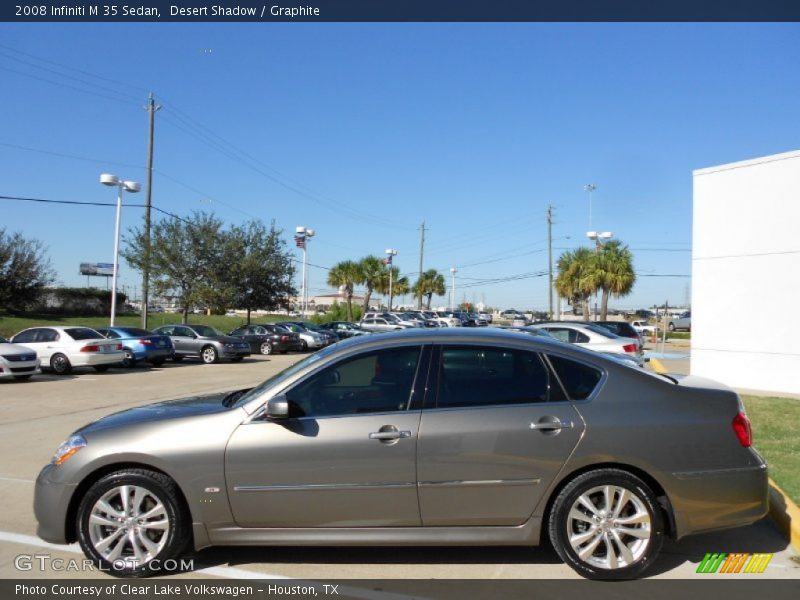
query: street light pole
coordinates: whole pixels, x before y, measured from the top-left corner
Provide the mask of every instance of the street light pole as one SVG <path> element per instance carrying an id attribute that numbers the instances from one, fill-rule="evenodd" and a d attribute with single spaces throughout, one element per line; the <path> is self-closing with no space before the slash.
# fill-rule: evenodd
<path id="1" fill-rule="evenodd" d="M 389 267 L 389 294 L 388 311 L 392 312 L 393 294 L 393 257 L 397 255 L 397 250 L 392 248 L 388 248 L 384 251 L 387 257 L 384 261 Z"/>
<path id="2" fill-rule="evenodd" d="M 295 241 L 297 246 L 303 250 L 302 286 L 301 301 L 302 313 L 304 317 L 307 313 L 308 299 L 307 270 L 307 264 L 308 244 L 310 240 L 315 234 L 315 230 L 304 226 L 298 226 L 296 229 Z"/>
<path id="3" fill-rule="evenodd" d="M 597 188 L 596 184 L 591 183 L 584 186 L 584 190 L 588 192 L 589 196 L 589 229 L 593 228 L 592 227 L 592 201 L 593 193 Z"/>
<path id="4" fill-rule="evenodd" d="M 455 310 L 456 295 L 455 285 L 456 287 L 455 278 L 457 270 L 455 267 L 451 267 L 450 271 L 452 275 L 451 299 L 451 311 Z"/>
<path id="5" fill-rule="evenodd" d="M 133 181 L 123 181 L 114 175 L 105 173 L 100 175 L 100 182 L 105 185 L 110 186 L 116 186 L 118 189 L 118 195 L 116 209 L 114 248 L 113 270 L 112 277 L 111 304 L 110 325 L 112 328 L 115 324 L 117 292 L 117 285 L 119 262 L 119 245 L 121 218 L 121 213 L 123 194 L 123 190 L 135 193 L 139 192 L 140 188 L 140 184 Z"/>

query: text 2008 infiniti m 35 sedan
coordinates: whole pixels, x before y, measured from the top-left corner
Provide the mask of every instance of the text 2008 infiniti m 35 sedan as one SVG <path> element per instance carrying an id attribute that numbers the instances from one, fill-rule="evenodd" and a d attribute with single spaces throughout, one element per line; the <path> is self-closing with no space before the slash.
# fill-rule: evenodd
<path id="1" fill-rule="evenodd" d="M 86 555 L 110 572 L 127 576 L 147 575 L 191 546 L 198 549 L 212 545 L 534 545 L 548 537 L 562 559 L 583 576 L 600 579 L 637 578 L 654 562 L 665 536 L 680 538 L 689 534 L 750 524 L 767 511 L 767 471 L 765 462 L 751 446 L 750 425 L 737 394 L 717 383 L 693 377 L 671 379 L 618 363 L 599 354 L 540 337 L 497 330 L 421 329 L 347 339 L 308 357 L 249 390 L 158 403 L 116 413 L 85 426 L 69 437 L 38 476 L 34 504 L 41 538 L 56 543 L 79 541 Z"/>

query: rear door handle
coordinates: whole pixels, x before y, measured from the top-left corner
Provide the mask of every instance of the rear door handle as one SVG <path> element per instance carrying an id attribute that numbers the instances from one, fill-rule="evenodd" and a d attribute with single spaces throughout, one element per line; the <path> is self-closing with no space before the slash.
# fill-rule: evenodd
<path id="1" fill-rule="evenodd" d="M 537 422 L 530 422 L 530 429 L 545 432 L 557 432 L 564 428 L 573 428 L 573 422 L 568 420 L 564 421 L 559 420 L 557 417 L 544 417 Z"/>
<path id="2" fill-rule="evenodd" d="M 396 430 L 394 431 L 385 431 L 373 432 L 369 434 L 369 439 L 384 440 L 395 440 L 403 438 L 407 438 L 411 437 L 411 431 L 406 430 L 400 431 Z"/>

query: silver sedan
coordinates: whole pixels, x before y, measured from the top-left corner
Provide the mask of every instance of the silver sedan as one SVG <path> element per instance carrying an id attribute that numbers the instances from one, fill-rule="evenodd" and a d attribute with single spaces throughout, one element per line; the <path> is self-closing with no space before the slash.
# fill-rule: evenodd
<path id="1" fill-rule="evenodd" d="M 538 545 L 548 538 L 562 559 L 582 575 L 601 580 L 639 577 L 653 564 L 664 538 L 751 524 L 767 512 L 767 467 L 752 445 L 749 422 L 736 392 L 698 377 L 675 379 L 629 368 L 594 352 L 528 334 L 483 329 L 449 328 L 373 335 L 344 340 L 304 359 L 252 389 L 169 401 L 120 412 L 91 423 L 70 435 L 37 478 L 34 505 L 40 537 L 56 544 L 79 542 L 86 555 L 103 569 L 125 576 L 144 576 L 186 551 L 214 545 Z"/>

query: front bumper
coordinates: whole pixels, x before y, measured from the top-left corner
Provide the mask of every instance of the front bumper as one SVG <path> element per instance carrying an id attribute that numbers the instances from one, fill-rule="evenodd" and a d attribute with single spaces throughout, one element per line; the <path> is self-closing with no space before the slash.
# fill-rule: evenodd
<path id="1" fill-rule="evenodd" d="M 36 481 L 34 495 L 34 513 L 37 520 L 37 535 L 45 541 L 58 544 L 65 544 L 75 540 L 68 539 L 67 534 L 66 520 L 71 499 L 78 485 L 58 482 L 54 476 L 59 467 L 49 464 L 41 470 Z"/>
<path id="2" fill-rule="evenodd" d="M 226 347 L 218 349 L 221 357 L 226 359 L 241 358 L 247 357 L 251 355 L 250 348 L 248 344 L 246 348 L 230 348 Z"/>
<path id="3" fill-rule="evenodd" d="M 6 361 L 0 362 L 0 378 L 9 378 L 39 374 L 41 373 L 41 370 L 38 359 L 36 361 L 16 362 L 11 363 Z"/>

